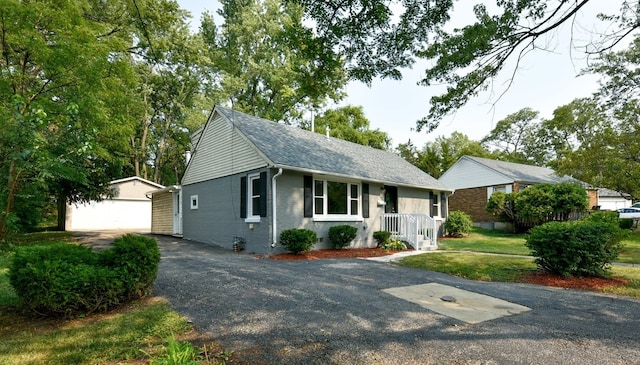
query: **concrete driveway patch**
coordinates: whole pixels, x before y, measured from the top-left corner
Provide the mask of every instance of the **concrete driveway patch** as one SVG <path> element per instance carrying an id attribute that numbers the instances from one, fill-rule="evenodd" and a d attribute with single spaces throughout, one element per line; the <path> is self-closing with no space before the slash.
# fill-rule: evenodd
<path id="1" fill-rule="evenodd" d="M 397 297 L 419 305 L 434 312 L 451 317 L 470 324 L 474 324 L 506 316 L 508 316 L 530 311 L 530 308 L 489 296 L 480 294 L 446 285 L 435 283 L 390 288 L 382 291 Z"/>

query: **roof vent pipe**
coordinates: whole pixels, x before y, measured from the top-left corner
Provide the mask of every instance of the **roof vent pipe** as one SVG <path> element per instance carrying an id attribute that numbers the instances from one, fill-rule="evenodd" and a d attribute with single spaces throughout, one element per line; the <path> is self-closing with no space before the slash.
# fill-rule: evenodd
<path id="1" fill-rule="evenodd" d="M 326 126 L 325 131 L 326 131 L 326 135 L 327 141 L 330 137 L 330 130 L 329 126 Z"/>
<path id="2" fill-rule="evenodd" d="M 191 158 L 191 151 L 187 150 L 187 152 L 186 150 L 184 154 L 185 160 L 185 165 L 188 164 Z"/>

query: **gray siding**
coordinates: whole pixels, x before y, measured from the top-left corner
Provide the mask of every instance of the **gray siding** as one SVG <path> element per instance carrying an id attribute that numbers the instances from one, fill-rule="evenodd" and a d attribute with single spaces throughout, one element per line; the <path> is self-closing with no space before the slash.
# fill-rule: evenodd
<path id="1" fill-rule="evenodd" d="M 380 229 L 380 218 L 384 210 L 384 206 L 377 206 L 377 201 L 382 198 L 378 195 L 381 189 L 381 184 L 370 183 L 370 197 L 369 201 L 370 217 L 358 222 L 354 221 L 328 222 L 318 222 L 311 218 L 304 218 L 304 206 L 303 173 L 291 171 L 285 171 L 277 180 L 277 237 L 284 230 L 294 228 L 305 228 L 315 231 L 320 241 L 313 247 L 315 249 L 332 248 L 328 239 L 328 231 L 330 227 L 340 225 L 350 225 L 358 228 L 357 238 L 352 242 L 350 247 L 375 247 L 377 243 L 373 238 L 373 232 Z M 279 252 L 284 252 L 284 249 L 279 243 L 276 247 Z"/>
<path id="2" fill-rule="evenodd" d="M 267 162 L 236 128 L 232 123 L 228 123 L 224 118 L 216 114 L 213 120 L 207 124 L 192 155 L 191 161 L 187 167 L 183 180 L 183 186 L 231 175 L 267 166 Z"/>
<path id="3" fill-rule="evenodd" d="M 216 244 L 232 250 L 235 237 L 243 237 L 246 241 L 246 252 L 267 253 L 270 249 L 270 234 L 271 210 L 267 210 L 267 217 L 262 217 L 260 223 L 246 223 L 240 212 L 240 178 L 254 172 L 266 171 L 262 169 L 183 186 L 182 190 L 183 196 L 183 238 L 200 242 Z M 198 209 L 191 209 L 190 204 L 191 195 L 198 195 Z M 267 206 L 270 206 L 270 179 L 271 175 L 269 172 L 268 176 Z"/>

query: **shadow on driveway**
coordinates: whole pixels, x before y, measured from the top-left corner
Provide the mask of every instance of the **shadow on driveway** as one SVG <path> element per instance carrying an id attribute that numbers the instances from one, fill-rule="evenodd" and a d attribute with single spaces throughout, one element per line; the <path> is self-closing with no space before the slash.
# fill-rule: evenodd
<path id="1" fill-rule="evenodd" d="M 515 283 L 496 283 L 469 281 L 438 273 L 358 259 L 295 261 L 277 261 L 234 252 L 210 245 L 155 235 L 161 248 L 162 258 L 154 293 L 166 298 L 174 309 L 192 320 L 198 330 L 209 334 L 226 349 L 234 350 L 244 362 L 255 364 L 587 364 L 640 364 L 640 301 L 632 299 L 601 294 Z M 475 324 L 468 324 L 432 311 L 381 291 L 389 288 L 426 283 L 438 283 L 490 296 L 528 307 L 532 311 Z"/>

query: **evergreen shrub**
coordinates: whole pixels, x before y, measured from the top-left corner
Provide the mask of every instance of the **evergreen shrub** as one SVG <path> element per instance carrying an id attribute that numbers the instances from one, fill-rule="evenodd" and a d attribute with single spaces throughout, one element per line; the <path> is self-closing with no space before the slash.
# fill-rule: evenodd
<path id="1" fill-rule="evenodd" d="M 329 227 L 328 236 L 330 241 L 334 249 L 341 249 L 349 245 L 352 240 L 356 238 L 357 232 L 357 228 L 352 226 L 346 225 L 341 225 L 337 226 Z"/>
<path id="2" fill-rule="evenodd" d="M 304 252 L 310 251 L 313 246 L 317 240 L 317 235 L 314 231 L 307 229 L 298 229 L 295 228 L 282 231 L 280 235 L 280 242 L 286 249 L 292 253 L 296 254 Z"/>

